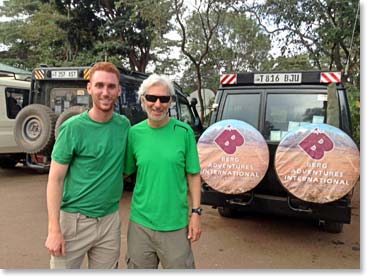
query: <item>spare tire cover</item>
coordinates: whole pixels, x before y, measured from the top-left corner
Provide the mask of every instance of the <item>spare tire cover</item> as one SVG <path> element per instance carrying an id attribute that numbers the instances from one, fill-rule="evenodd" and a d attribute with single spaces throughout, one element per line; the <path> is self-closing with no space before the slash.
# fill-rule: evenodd
<path id="1" fill-rule="evenodd" d="M 275 169 L 281 183 L 291 194 L 298 198 L 308 202 L 321 203 L 326 203 L 334 201 L 341 198 L 349 193 L 359 178 L 359 151 L 353 140 L 345 133 L 341 130 L 330 125 L 324 124 L 308 124 L 300 127 L 287 134 L 280 142 L 275 155 Z"/>
<path id="2" fill-rule="evenodd" d="M 269 153 L 267 145 L 263 137 L 257 129 L 245 122 L 238 120 L 224 120 L 216 123 L 209 127 L 200 137 L 198 143 L 198 150 L 201 168 L 201 175 L 204 181 L 212 188 L 220 192 L 228 194 L 237 194 L 244 193 L 252 189 L 258 185 L 264 176 L 268 168 L 269 162 Z"/>

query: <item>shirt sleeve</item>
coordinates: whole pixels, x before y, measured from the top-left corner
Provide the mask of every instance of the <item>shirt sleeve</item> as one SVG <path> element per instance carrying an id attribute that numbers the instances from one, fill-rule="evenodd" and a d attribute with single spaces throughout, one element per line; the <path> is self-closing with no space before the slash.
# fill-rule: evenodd
<path id="1" fill-rule="evenodd" d="M 129 131 L 127 143 L 127 146 L 125 156 L 125 160 L 124 173 L 125 175 L 129 175 L 135 172 L 136 170 L 136 162 L 133 145 L 133 141 L 134 139 L 132 138 L 133 134 L 130 127 Z"/>
<path id="2" fill-rule="evenodd" d="M 71 128 L 69 124 L 64 124 L 60 127 L 58 136 L 54 145 L 51 157 L 52 159 L 61 164 L 70 164 L 72 160 L 74 154 L 75 148 L 75 137 L 73 137 Z"/>

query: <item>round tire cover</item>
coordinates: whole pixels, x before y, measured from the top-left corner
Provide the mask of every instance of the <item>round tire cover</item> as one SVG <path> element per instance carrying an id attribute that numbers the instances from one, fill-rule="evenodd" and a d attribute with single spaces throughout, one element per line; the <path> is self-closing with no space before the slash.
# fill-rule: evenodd
<path id="1" fill-rule="evenodd" d="M 308 202 L 323 203 L 331 202 L 341 198 L 350 192 L 359 178 L 360 166 L 359 150 L 352 139 L 348 135 L 338 128 L 325 124 L 307 124 L 296 129 L 286 135 L 280 142 L 275 155 L 275 169 L 281 183 L 291 194 L 298 198 Z"/>
<path id="2" fill-rule="evenodd" d="M 237 194 L 244 193 L 252 189 L 258 185 L 264 176 L 268 168 L 269 162 L 269 153 L 267 145 L 263 137 L 257 129 L 245 122 L 238 120 L 224 120 L 216 123 L 209 127 L 201 136 L 198 142 L 198 150 L 201 168 L 201 176 L 208 185 L 217 191 L 228 194 Z"/>

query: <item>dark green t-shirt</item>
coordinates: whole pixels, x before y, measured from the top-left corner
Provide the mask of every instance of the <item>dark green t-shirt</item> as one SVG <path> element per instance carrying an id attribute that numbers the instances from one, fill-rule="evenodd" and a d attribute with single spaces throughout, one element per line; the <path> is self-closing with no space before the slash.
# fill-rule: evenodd
<path id="1" fill-rule="evenodd" d="M 134 189 L 131 208 L 131 220 L 148 228 L 158 231 L 171 231 L 183 228 L 188 225 L 188 204 L 187 200 L 188 190 L 188 186 L 186 174 L 195 174 L 200 172 L 200 167 L 195 138 L 193 131 L 189 125 L 175 119 L 171 118 L 168 124 L 161 128 L 153 128 L 149 126 L 146 120 L 132 127 L 129 132 L 125 169 L 125 174 L 129 175 L 137 170 L 136 184 Z"/>
<path id="2" fill-rule="evenodd" d="M 118 209 L 123 187 L 123 169 L 128 130 L 130 127 L 130 122 L 125 116 L 114 113 L 112 118 L 108 122 L 102 123 L 91 120 L 87 112 L 71 117 L 60 126 L 59 134 L 52 153 L 52 159 L 61 164 L 69 164 L 69 168 L 64 181 L 64 190 L 61 208 L 62 210 L 73 213 L 79 212 L 87 216 L 94 217 L 101 217 L 112 213 Z"/>

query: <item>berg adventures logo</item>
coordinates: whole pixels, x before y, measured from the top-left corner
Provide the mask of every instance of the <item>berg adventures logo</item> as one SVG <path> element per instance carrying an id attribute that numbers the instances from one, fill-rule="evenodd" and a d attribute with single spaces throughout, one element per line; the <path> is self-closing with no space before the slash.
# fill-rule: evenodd
<path id="1" fill-rule="evenodd" d="M 228 154 L 232 154 L 236 152 L 237 147 L 238 147 L 244 144 L 245 140 L 244 138 L 238 130 L 233 128 L 229 125 L 226 129 L 219 134 L 215 140 L 215 142 L 224 152 Z"/>
<path id="2" fill-rule="evenodd" d="M 301 149 L 308 155 L 313 159 L 318 160 L 322 159 L 327 151 L 331 151 L 334 147 L 334 143 L 333 142 L 325 133 L 321 132 L 316 128 L 298 144 Z"/>

